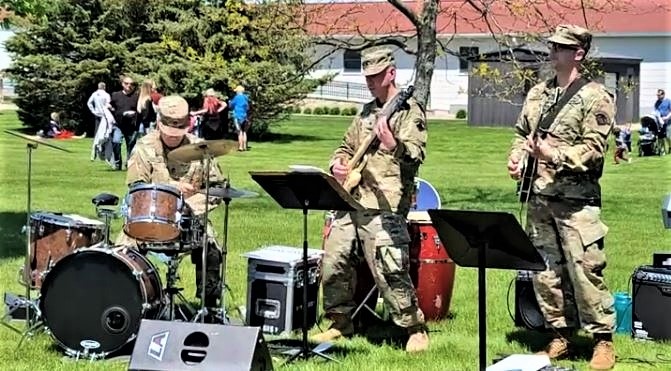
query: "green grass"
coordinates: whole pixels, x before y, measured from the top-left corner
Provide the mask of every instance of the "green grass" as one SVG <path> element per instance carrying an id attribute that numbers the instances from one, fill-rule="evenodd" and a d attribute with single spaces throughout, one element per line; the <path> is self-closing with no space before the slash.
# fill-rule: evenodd
<path id="1" fill-rule="evenodd" d="M 260 192 L 261 198 L 235 200 L 231 203 L 227 283 L 232 289 L 231 306 L 245 305 L 247 261 L 240 254 L 266 245 L 277 244 L 300 246 L 302 238 L 301 212 L 281 209 L 248 175 L 249 170 L 282 170 L 293 164 L 307 164 L 325 167 L 332 151 L 337 146 L 350 118 L 302 116 L 275 128 L 276 140 L 252 144 L 252 151 L 219 157 L 219 161 L 235 187 Z M 671 231 L 664 230 L 660 218 L 660 205 L 663 195 L 671 191 L 671 156 L 663 157 L 634 158 L 633 164 L 613 166 L 609 155 L 602 182 L 604 203 L 603 218 L 610 228 L 606 243 L 609 262 L 605 274 L 610 291 L 627 291 L 630 274 L 637 266 L 650 263 L 652 252 L 671 248 Z M 507 176 L 505 167 L 511 130 L 498 128 L 470 128 L 461 122 L 431 121 L 429 128 L 428 157 L 418 175 L 435 185 L 443 200 L 443 208 L 509 211 L 517 214 L 519 209 L 514 192 L 515 184 Z M 401 348 L 388 344 L 373 344 L 363 337 L 337 343 L 340 351 L 335 355 L 341 363 L 323 363 L 317 360 L 296 363 L 289 369 L 312 370 L 358 369 L 363 370 L 473 370 L 477 368 L 477 271 L 469 268 L 458 268 L 451 307 L 452 319 L 430 324 L 432 349 L 424 354 L 409 356 Z M 121 196 L 125 195 L 124 173 L 111 171 L 102 162 L 89 162 L 90 139 L 57 142 L 75 153 L 70 154 L 39 146 L 33 157 L 33 210 L 72 213 L 95 217 L 90 198 L 101 192 L 111 192 Z M 25 221 L 26 189 L 26 157 L 25 141 L 0 132 L 3 196 L 0 200 L 0 229 L 2 240 L 0 255 L 0 289 L 20 293 L 25 290 L 17 282 L 17 271 L 23 262 L 24 246 L 20 230 Z M 488 360 L 498 354 L 531 353 L 547 339 L 542 335 L 516 329 L 508 314 L 506 292 L 515 273 L 511 271 L 492 270 L 487 272 Z M 0 326 L 0 368 L 16 370 L 126 369 L 126 363 L 107 361 L 92 363 L 65 361 L 48 335 L 42 334 L 30 340 L 17 350 L 18 334 Z M 634 357 L 655 362 L 657 354 L 669 354 L 669 346 L 657 343 L 638 343 L 623 335 L 616 335 L 616 348 L 620 359 Z M 324 213 L 312 211 L 309 216 L 309 242 L 312 247 L 320 247 Z M 181 267 L 188 298 L 193 296 L 193 265 L 185 258 Z M 671 366 L 656 363 L 653 367 L 627 359 L 617 365 L 617 370 L 663 369 Z M 0 112 L 0 129 L 15 129 L 19 126 L 14 112 Z M 559 363 L 579 369 L 587 369 L 585 357 Z M 218 232 L 222 232 L 223 210 L 219 209 L 211 214 Z M 121 220 L 116 220 L 113 225 L 114 236 L 120 230 Z"/>

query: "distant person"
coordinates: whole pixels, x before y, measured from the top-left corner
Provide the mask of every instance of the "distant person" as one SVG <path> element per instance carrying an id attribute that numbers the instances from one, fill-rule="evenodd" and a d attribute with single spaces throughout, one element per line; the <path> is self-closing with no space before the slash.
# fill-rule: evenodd
<path id="1" fill-rule="evenodd" d="M 154 128 L 159 120 L 159 112 L 158 108 L 159 102 L 163 95 L 159 90 L 155 82 L 153 82 L 152 90 L 151 94 L 151 98 L 153 105 L 154 110 L 156 113 L 156 118 L 155 122 L 151 125 L 150 130 Z"/>
<path id="2" fill-rule="evenodd" d="M 665 96 L 665 92 L 662 88 L 657 91 L 657 99 L 654 105 L 655 113 L 661 121 L 661 128 L 659 137 L 663 142 L 666 146 L 666 154 L 671 153 L 671 100 Z"/>
<path id="3" fill-rule="evenodd" d="M 105 119 L 106 111 L 111 101 L 111 96 L 106 90 L 106 84 L 103 82 L 98 82 L 98 89 L 92 93 L 87 102 L 87 106 L 89 110 L 94 116 L 95 120 L 94 127 L 94 138 L 97 134 L 101 121 Z M 94 139 L 91 151 L 91 161 L 95 160 L 99 151 L 96 150 L 96 144 Z"/>
<path id="4" fill-rule="evenodd" d="M 223 139 L 225 131 L 224 130 L 224 126 L 221 121 L 221 112 L 226 109 L 226 105 L 220 101 L 215 90 L 210 88 L 205 91 L 203 105 L 200 110 L 191 112 L 191 115 L 195 116 L 199 115 L 201 116 L 200 125 L 200 136 L 206 140 L 214 140 Z"/>
<path id="5" fill-rule="evenodd" d="M 110 108 L 114 115 L 115 122 L 115 126 L 113 134 L 113 143 L 116 169 L 121 171 L 123 160 L 121 153 L 121 139 L 123 138 L 126 144 L 127 159 L 129 158 L 137 139 L 137 117 L 138 113 L 137 109 L 138 99 L 138 95 L 133 86 L 133 79 L 125 75 L 121 80 L 122 84 L 122 90 L 113 93 L 111 97 Z"/>
<path id="6" fill-rule="evenodd" d="M 55 138 L 59 136 L 63 131 L 60 122 L 60 115 L 56 112 L 52 112 L 50 115 L 50 120 L 44 133 L 44 137 L 49 138 Z"/>
<path id="7" fill-rule="evenodd" d="M 614 153 L 614 164 L 618 164 L 623 161 L 631 163 L 631 158 L 627 149 L 626 138 L 627 132 L 627 128 L 621 128 L 616 126 L 613 130 L 613 134 L 615 138 L 615 143 L 616 147 Z M 629 128 L 629 136 L 631 135 L 631 131 Z"/>
<path id="8" fill-rule="evenodd" d="M 154 85 L 153 80 L 145 80 L 141 86 L 138 97 L 137 107 L 138 117 L 137 122 L 138 130 L 137 139 L 138 139 L 146 134 L 156 121 L 156 113 L 151 96 Z"/>
<path id="9" fill-rule="evenodd" d="M 229 103 L 233 116 L 234 123 L 238 137 L 238 144 L 239 146 L 238 151 L 244 151 L 248 150 L 247 139 L 247 132 L 250 126 L 249 117 L 249 97 L 244 92 L 245 90 L 243 86 L 238 85 L 235 89 L 236 94 Z"/>

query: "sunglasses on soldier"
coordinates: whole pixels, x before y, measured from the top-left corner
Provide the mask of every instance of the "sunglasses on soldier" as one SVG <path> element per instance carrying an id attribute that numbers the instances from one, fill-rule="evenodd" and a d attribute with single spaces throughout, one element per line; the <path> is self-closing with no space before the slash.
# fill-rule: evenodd
<path id="1" fill-rule="evenodd" d="M 579 49 L 579 47 L 574 45 L 569 45 L 554 43 L 552 43 L 552 42 L 548 44 L 548 48 L 554 51 L 563 50 L 568 50 L 575 51 Z"/>

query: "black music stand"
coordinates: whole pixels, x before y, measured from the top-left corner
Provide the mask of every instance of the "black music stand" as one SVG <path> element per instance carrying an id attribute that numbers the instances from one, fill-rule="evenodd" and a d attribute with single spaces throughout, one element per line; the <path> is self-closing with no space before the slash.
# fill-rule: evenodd
<path id="1" fill-rule="evenodd" d="M 433 209 L 428 211 L 433 224 L 451 259 L 459 266 L 478 268 L 478 309 L 479 343 L 479 370 L 484 371 L 486 367 L 486 277 L 485 273 L 487 268 L 498 269 L 540 271 L 546 269 L 545 262 L 513 215 L 505 212 L 453 210 L 439 210 Z"/>
<path id="2" fill-rule="evenodd" d="M 303 211 L 303 270 L 307 269 L 308 265 L 307 218 L 308 210 L 326 210 L 353 211 L 365 209 L 329 174 L 318 171 L 299 171 L 281 172 L 271 171 L 269 172 L 250 172 L 251 177 L 282 207 L 286 209 L 299 209 Z M 329 360 L 336 360 L 320 352 L 326 348 L 319 345 L 313 349 L 309 349 L 307 332 L 308 312 L 308 274 L 304 271 L 303 278 L 303 312 L 302 335 L 302 345 L 300 350 L 291 356 L 287 363 L 291 362 L 301 356 L 306 359 L 313 354 Z"/>

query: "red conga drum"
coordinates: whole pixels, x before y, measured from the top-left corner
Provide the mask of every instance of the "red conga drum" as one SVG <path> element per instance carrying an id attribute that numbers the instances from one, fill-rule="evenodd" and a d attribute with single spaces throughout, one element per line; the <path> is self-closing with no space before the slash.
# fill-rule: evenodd
<path id="1" fill-rule="evenodd" d="M 411 211 L 408 215 L 408 225 L 411 238 L 410 252 L 410 275 L 416 290 L 418 304 L 424 315 L 426 320 L 439 320 L 448 316 L 453 290 L 456 266 L 449 256 L 445 248 L 440 240 L 427 212 L 423 211 Z"/>

